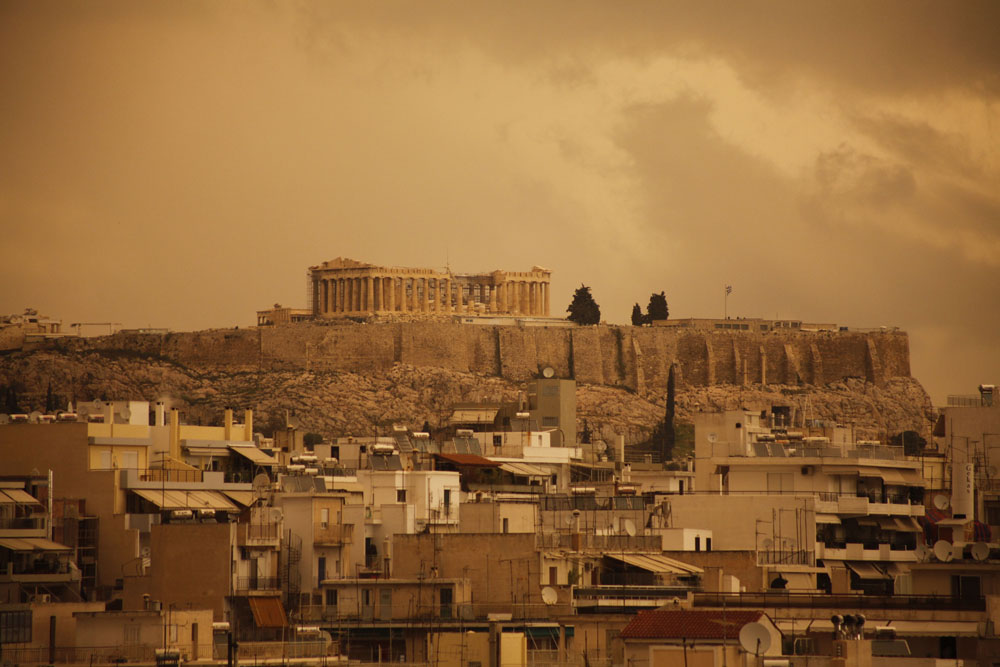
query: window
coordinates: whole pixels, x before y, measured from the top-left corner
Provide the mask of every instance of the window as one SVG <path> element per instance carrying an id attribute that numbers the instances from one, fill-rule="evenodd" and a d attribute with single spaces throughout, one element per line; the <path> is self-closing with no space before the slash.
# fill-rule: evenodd
<path id="1" fill-rule="evenodd" d="M 336 607 L 338 603 L 338 591 L 329 589 L 325 591 L 325 599 L 327 607 Z"/>
<path id="2" fill-rule="evenodd" d="M 329 524 L 329 508 L 322 508 L 320 514 L 320 522 L 321 528 L 327 528 Z"/>
<path id="3" fill-rule="evenodd" d="M 396 489 L 396 501 L 399 503 L 406 503 L 406 489 Z"/>
<path id="4" fill-rule="evenodd" d="M 542 426 L 547 427 L 558 427 L 559 422 L 557 417 L 552 417 L 546 416 L 542 418 Z"/>
<path id="5" fill-rule="evenodd" d="M 126 451 L 120 453 L 119 460 L 119 467 L 129 469 L 138 469 L 138 453 L 133 451 Z"/>
<path id="6" fill-rule="evenodd" d="M 326 579 L 326 557 L 319 557 L 317 565 L 318 573 L 318 585 L 321 585 L 323 580 Z"/>
<path id="7" fill-rule="evenodd" d="M 509 531 L 509 519 L 507 518 L 503 518 L 502 521 L 502 532 L 506 535 Z"/>
<path id="8" fill-rule="evenodd" d="M 984 504 L 986 523 L 991 526 L 1000 526 L 1000 500 L 994 500 L 992 501 L 985 501 Z"/>
<path id="9" fill-rule="evenodd" d="M 444 492 L 443 502 L 446 508 L 451 505 L 451 489 L 445 489 Z"/>
<path id="10" fill-rule="evenodd" d="M 32 613 L 29 609 L 24 611 L 0 611 L 0 646 L 17 643 L 26 643 L 32 641 Z"/>
<path id="11" fill-rule="evenodd" d="M 499 447 L 503 445 L 503 436 L 499 434 L 495 434 L 494 436 L 493 434 L 493 445 L 497 447 Z"/>
<path id="12" fill-rule="evenodd" d="M 112 455 L 111 450 L 102 450 L 99 454 L 99 458 L 98 469 L 112 469 Z"/>
<path id="13" fill-rule="evenodd" d="M 695 538 L 694 545 L 694 550 L 697 552 L 701 551 L 701 540 L 700 536 L 696 536 Z"/>
<path id="14" fill-rule="evenodd" d="M 712 538 L 710 537 L 706 537 L 705 544 L 706 542 L 706 551 L 711 551 L 712 549 Z"/>
<path id="15" fill-rule="evenodd" d="M 554 586 L 558 584 L 558 567 L 554 566 L 549 566 L 549 574 L 548 585 Z"/>

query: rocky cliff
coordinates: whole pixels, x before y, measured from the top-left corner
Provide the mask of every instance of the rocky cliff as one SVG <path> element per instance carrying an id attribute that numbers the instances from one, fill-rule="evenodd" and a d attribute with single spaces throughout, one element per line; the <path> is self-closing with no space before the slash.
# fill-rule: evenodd
<path id="1" fill-rule="evenodd" d="M 255 407 L 260 425 L 278 420 L 289 410 L 304 428 L 327 435 L 370 434 L 399 422 L 413 427 L 442 424 L 454 402 L 515 400 L 524 381 L 547 366 L 578 381 L 578 429 L 585 423 L 601 438 L 625 433 L 628 443 L 645 440 L 664 413 L 667 373 L 673 364 L 678 376 L 677 415 L 687 421 L 695 411 L 788 404 L 807 417 L 856 423 L 864 436 L 879 437 L 906 429 L 927 432 L 932 410 L 928 396 L 910 375 L 907 338 L 900 332 L 762 333 L 720 333 L 644 327 L 525 328 L 434 323 L 311 325 L 150 335 L 119 335 L 86 339 L 68 339 L 36 349 L 0 353 L 0 386 L 14 389 L 23 409 L 44 409 L 47 396 L 76 400 L 103 398 L 166 400 L 183 409 L 190 421 L 215 422 L 224 406 Z"/>

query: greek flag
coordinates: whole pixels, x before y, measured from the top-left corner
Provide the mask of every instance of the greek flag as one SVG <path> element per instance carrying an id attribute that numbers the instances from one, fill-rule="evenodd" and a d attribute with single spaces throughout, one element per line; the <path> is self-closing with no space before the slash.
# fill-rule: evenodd
<path id="1" fill-rule="evenodd" d="M 731 294 L 732 290 L 732 286 L 730 285 L 726 285 L 725 290 L 727 295 Z"/>

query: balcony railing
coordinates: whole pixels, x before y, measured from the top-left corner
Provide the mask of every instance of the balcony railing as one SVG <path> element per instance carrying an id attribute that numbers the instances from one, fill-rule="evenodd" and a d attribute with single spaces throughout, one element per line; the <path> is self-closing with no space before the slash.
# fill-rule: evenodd
<path id="1" fill-rule="evenodd" d="M 142 469 L 137 471 L 138 481 L 151 482 L 201 482 L 203 479 L 203 471 L 199 470 L 175 469 L 167 469 L 157 468 L 155 469 Z"/>
<path id="2" fill-rule="evenodd" d="M 279 525 L 276 523 L 265 523 L 261 524 L 253 523 L 246 523 L 244 524 L 239 524 L 238 533 L 238 542 L 240 546 L 256 543 L 278 542 L 280 536 Z"/>
<path id="3" fill-rule="evenodd" d="M 786 592 L 768 592 L 766 593 L 694 593 L 694 607 L 738 607 L 761 608 L 787 607 L 824 609 L 841 608 L 858 610 L 865 609 L 901 609 L 924 610 L 985 611 L 985 597 L 968 598 L 938 595 L 881 595 L 845 594 L 835 595 Z"/>
<path id="4" fill-rule="evenodd" d="M 339 545 L 348 544 L 353 541 L 353 524 L 329 524 L 324 526 L 321 522 L 314 524 L 313 543 L 316 545 Z"/>
<path id="5" fill-rule="evenodd" d="M 281 589 L 280 579 L 275 577 L 237 577 L 235 583 L 235 593 L 238 595 L 245 594 L 249 592 L 266 591 L 275 591 Z"/>
<path id="6" fill-rule="evenodd" d="M 757 561 L 758 565 L 778 565 L 782 564 L 811 565 L 815 564 L 815 556 L 814 552 L 805 550 L 757 550 Z"/>

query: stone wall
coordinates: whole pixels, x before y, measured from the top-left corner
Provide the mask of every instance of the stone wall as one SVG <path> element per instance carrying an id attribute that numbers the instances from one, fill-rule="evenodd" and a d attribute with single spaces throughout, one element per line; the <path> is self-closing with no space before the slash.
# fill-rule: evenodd
<path id="1" fill-rule="evenodd" d="M 70 350 L 112 350 L 122 353 L 163 358 L 188 367 L 231 371 L 270 370 L 316 370 L 364 373 L 388 370 L 396 363 L 501 377 L 512 382 L 522 382 L 550 365 L 559 377 L 572 377 L 581 383 L 621 387 L 642 394 L 665 387 L 670 366 L 675 363 L 679 386 L 690 387 L 720 385 L 823 385 L 853 377 L 881 386 L 892 377 L 910 377 L 908 339 L 904 332 L 707 332 L 656 327 L 604 326 L 566 328 L 466 325 L 448 322 L 413 322 L 405 323 L 311 325 L 208 331 L 159 335 L 116 335 L 97 338 L 64 340 L 54 344 Z"/>

